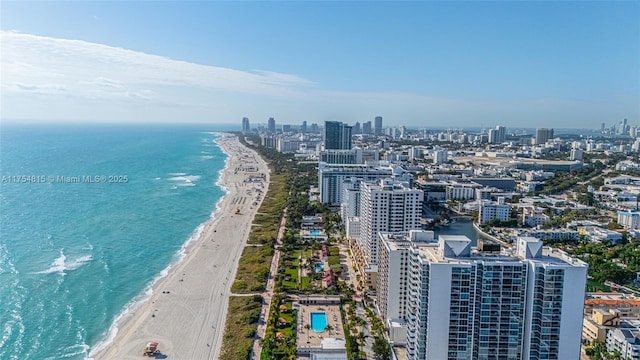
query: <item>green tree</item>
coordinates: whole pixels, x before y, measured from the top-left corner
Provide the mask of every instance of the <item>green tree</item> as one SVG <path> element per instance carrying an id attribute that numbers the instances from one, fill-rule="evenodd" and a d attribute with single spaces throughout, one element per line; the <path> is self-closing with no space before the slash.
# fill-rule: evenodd
<path id="1" fill-rule="evenodd" d="M 375 338 L 372 348 L 375 355 L 375 360 L 389 360 L 391 356 L 391 347 L 388 341 L 384 337 L 380 336 Z"/>

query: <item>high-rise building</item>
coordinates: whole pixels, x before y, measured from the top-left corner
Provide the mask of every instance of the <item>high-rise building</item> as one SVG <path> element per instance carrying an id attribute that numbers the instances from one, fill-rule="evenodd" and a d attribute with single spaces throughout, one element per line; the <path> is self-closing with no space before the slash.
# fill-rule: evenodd
<path id="1" fill-rule="evenodd" d="M 351 126 L 345 124 L 341 122 L 333 121 L 325 121 L 325 149 L 335 149 L 339 150 L 341 149 L 346 150 L 351 149 L 352 144 L 351 141 L 351 135 L 352 130 Z"/>
<path id="2" fill-rule="evenodd" d="M 366 121 L 368 122 L 363 123 L 362 128 L 362 133 L 365 134 L 369 135 L 372 134 L 372 125 L 371 121 Z"/>
<path id="3" fill-rule="evenodd" d="M 559 250 L 544 248 L 542 241 L 534 238 L 520 237 L 515 250 L 503 250 L 499 252 L 485 252 L 471 249 L 471 240 L 465 236 L 441 235 L 437 244 L 410 247 L 405 274 L 399 274 L 408 278 L 406 309 L 407 334 L 406 338 L 407 358 L 411 360 L 440 359 L 471 360 L 479 359 L 490 360 L 510 359 L 517 360 L 562 359 L 579 359 L 587 264 Z"/>
<path id="4" fill-rule="evenodd" d="M 334 206 L 341 205 L 343 198 L 344 182 L 348 180 L 352 181 L 373 181 L 382 178 L 394 176 L 392 167 L 376 167 L 358 164 L 357 165 L 335 164 L 331 164 L 320 162 L 318 166 L 318 183 L 320 194 L 320 202 Z"/>
<path id="5" fill-rule="evenodd" d="M 341 205 L 345 181 L 356 181 L 359 187 L 361 182 L 366 181 L 376 181 L 383 178 L 392 178 L 399 181 L 404 181 L 411 184 L 413 179 L 412 175 L 400 167 L 395 165 L 385 166 L 376 166 L 361 164 L 331 164 L 320 162 L 318 166 L 318 183 L 320 194 L 320 201 L 333 206 Z"/>
<path id="6" fill-rule="evenodd" d="M 273 117 L 269 117 L 267 127 L 267 132 L 271 134 L 275 134 L 276 132 L 276 125 L 275 120 Z"/>
<path id="7" fill-rule="evenodd" d="M 361 125 L 357 120 L 353 126 L 353 134 L 361 134 Z"/>
<path id="8" fill-rule="evenodd" d="M 380 161 L 380 154 L 378 149 L 364 149 L 357 147 L 349 150 L 334 150 L 336 149 L 325 150 L 321 152 L 319 161 L 331 164 L 363 164 L 368 161 Z"/>
<path id="9" fill-rule="evenodd" d="M 570 154 L 570 160 L 576 160 L 580 161 L 583 159 L 583 155 L 584 151 L 580 149 L 571 149 Z"/>
<path id="10" fill-rule="evenodd" d="M 402 345 L 406 343 L 406 328 L 408 289 L 409 278 L 408 274 L 410 247 L 434 242 L 434 231 L 412 230 L 407 233 L 378 233 L 378 273 L 376 285 L 377 306 L 381 317 L 389 330 L 389 338 L 397 345 Z"/>
<path id="11" fill-rule="evenodd" d="M 447 162 L 448 160 L 448 152 L 445 150 L 434 150 L 433 153 L 433 163 L 436 164 L 443 164 Z"/>
<path id="12" fill-rule="evenodd" d="M 627 134 L 629 129 L 628 121 L 625 117 L 620 123 L 617 130 L 618 130 L 617 133 L 620 134 Z"/>
<path id="13" fill-rule="evenodd" d="M 362 249 L 366 263 L 370 265 L 376 265 L 378 261 L 378 253 L 377 249 L 379 232 L 398 232 L 421 229 L 421 220 L 423 196 L 423 190 L 413 189 L 408 183 L 386 179 L 381 179 L 376 182 L 362 183 L 361 188 L 361 220 L 360 236 L 357 243 Z"/>
<path id="14" fill-rule="evenodd" d="M 487 142 L 490 143 L 497 143 L 497 131 L 494 129 L 489 129 L 487 133 Z"/>
<path id="15" fill-rule="evenodd" d="M 499 144 L 504 142 L 506 138 L 506 128 L 503 126 L 496 126 L 496 128 L 494 129 L 489 129 L 488 134 L 488 142 L 490 143 Z"/>
<path id="16" fill-rule="evenodd" d="M 306 133 L 307 131 L 307 121 L 303 121 L 301 126 L 300 128 L 300 132 L 302 133 Z"/>
<path id="17" fill-rule="evenodd" d="M 536 131 L 535 139 L 535 143 L 536 145 L 540 145 L 545 144 L 548 140 L 553 138 L 554 134 L 554 130 L 550 128 L 537 128 Z"/>
<path id="18" fill-rule="evenodd" d="M 382 135 L 382 122 L 383 118 L 380 116 L 376 116 L 374 120 L 374 135 L 378 136 L 381 135 Z"/>
<path id="19" fill-rule="evenodd" d="M 250 126 L 249 118 L 245 117 L 243 117 L 242 120 L 242 131 L 243 133 L 247 133 L 250 132 L 251 129 Z"/>

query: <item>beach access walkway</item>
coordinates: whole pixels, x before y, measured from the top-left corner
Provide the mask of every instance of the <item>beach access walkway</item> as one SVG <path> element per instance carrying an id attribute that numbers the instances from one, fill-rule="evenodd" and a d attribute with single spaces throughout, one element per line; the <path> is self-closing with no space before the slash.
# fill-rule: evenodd
<path id="1" fill-rule="evenodd" d="M 280 256 L 280 248 L 282 244 L 282 240 L 284 235 L 286 220 L 286 209 L 284 209 L 276 241 L 275 249 L 271 264 L 268 280 L 265 290 L 262 294 L 262 306 L 256 335 L 254 338 L 253 348 L 251 354 L 251 359 L 255 360 L 259 360 L 262 350 L 261 341 L 265 336 L 267 325 L 269 318 L 269 312 L 275 284 L 275 278 L 277 275 Z"/>

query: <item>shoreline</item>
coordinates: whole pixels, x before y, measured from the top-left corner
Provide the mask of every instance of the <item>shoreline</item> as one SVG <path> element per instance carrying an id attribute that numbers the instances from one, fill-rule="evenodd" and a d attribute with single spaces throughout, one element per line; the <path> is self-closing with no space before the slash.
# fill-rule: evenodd
<path id="1" fill-rule="evenodd" d="M 161 354 L 174 358 L 204 359 L 217 358 L 221 348 L 230 291 L 237 269 L 239 258 L 245 246 L 253 219 L 264 197 L 258 199 L 258 206 L 250 205 L 255 201 L 246 197 L 254 183 L 248 183 L 244 180 L 252 174 L 244 171 L 245 165 L 256 165 L 256 170 L 253 174 L 265 174 L 265 179 L 261 184 L 268 186 L 269 172 L 267 165 L 258 154 L 242 145 L 235 136 L 224 133 L 214 141 L 227 156 L 216 185 L 224 191 L 209 219 L 197 227 L 177 253 L 178 258 L 163 270 L 142 293 L 131 301 L 116 318 L 103 338 L 91 348 L 88 359 L 139 359 L 147 342 L 158 341 Z"/>

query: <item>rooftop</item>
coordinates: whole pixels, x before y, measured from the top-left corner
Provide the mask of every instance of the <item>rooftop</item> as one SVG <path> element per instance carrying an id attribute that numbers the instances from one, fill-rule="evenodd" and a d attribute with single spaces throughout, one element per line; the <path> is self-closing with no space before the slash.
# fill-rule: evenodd
<path id="1" fill-rule="evenodd" d="M 514 248 L 502 248 L 500 252 L 484 252 L 473 246 L 468 256 L 444 256 L 440 242 L 447 241 L 449 248 L 452 252 L 445 250 L 447 254 L 463 253 L 461 248 L 465 243 L 470 244 L 470 240 L 466 236 L 460 235 L 440 235 L 438 244 L 433 243 L 418 247 L 414 247 L 416 251 L 424 257 L 428 261 L 436 263 L 457 263 L 461 264 L 476 261 L 509 262 L 522 261 L 521 257 L 517 256 Z M 541 257 L 529 258 L 528 260 L 536 263 L 561 265 L 584 266 L 588 265 L 584 262 L 571 256 L 565 252 L 555 248 L 543 247 Z"/>

